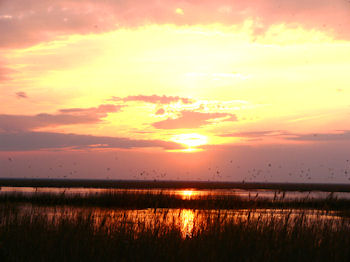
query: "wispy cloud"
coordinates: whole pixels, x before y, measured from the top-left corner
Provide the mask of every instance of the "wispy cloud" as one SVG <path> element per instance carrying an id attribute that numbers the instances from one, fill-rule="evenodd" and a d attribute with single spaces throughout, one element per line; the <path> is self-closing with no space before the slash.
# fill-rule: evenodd
<path id="1" fill-rule="evenodd" d="M 4 65 L 4 63 L 0 61 L 0 82 L 4 82 L 5 81 L 10 80 L 12 79 L 11 74 L 15 73 L 16 71 L 7 67 L 2 65 L 3 63 Z"/>
<path id="2" fill-rule="evenodd" d="M 270 137 L 275 138 L 279 138 L 283 140 L 301 141 L 318 142 L 344 141 L 350 141 L 350 130 L 343 130 L 335 132 L 325 133 L 311 133 L 301 134 L 280 130 L 265 130 L 261 131 L 257 131 L 241 132 L 229 133 L 218 135 L 224 137 L 230 137 L 249 138 L 247 139 L 255 138 L 262 139 Z"/>
<path id="3" fill-rule="evenodd" d="M 216 119 L 220 119 L 220 121 L 237 121 L 237 118 L 235 114 L 225 113 L 207 113 L 188 111 L 181 111 L 179 117 L 174 119 L 173 118 L 169 118 L 165 120 L 153 123 L 153 126 L 158 129 L 171 129 L 194 128 L 198 128 L 202 126 L 207 125 L 211 123 L 210 121 L 212 121 Z"/>
<path id="4" fill-rule="evenodd" d="M 278 136 L 285 135 L 286 133 L 285 131 L 277 130 L 264 130 L 260 131 L 256 131 L 240 132 L 229 133 L 221 134 L 218 136 L 225 137 L 233 137 L 250 138 L 264 137 L 271 136 Z"/>
<path id="5" fill-rule="evenodd" d="M 99 33 L 114 30 L 123 27 L 127 28 L 150 24 L 168 24 L 187 25 L 219 23 L 229 25 L 239 25 L 250 19 L 252 26 L 252 34 L 259 35 L 264 34 L 270 26 L 280 24 L 303 27 L 308 29 L 325 30 L 334 34 L 337 38 L 350 39 L 350 30 L 348 26 L 350 19 L 348 12 L 350 3 L 344 0 L 317 0 L 299 1 L 291 0 L 281 1 L 275 0 L 249 1 L 231 0 L 233 1 L 220 0 L 216 1 L 210 0 L 197 1 L 185 0 L 180 2 L 168 0 L 161 1 L 153 0 L 145 1 L 96 1 L 88 0 L 76 1 L 56 0 L 48 1 L 26 0 L 2 0 L 1 4 L 0 23 L 1 46 L 13 46 L 22 47 L 53 39 L 62 36 L 72 34 L 82 34 Z"/>
<path id="6" fill-rule="evenodd" d="M 16 96 L 18 99 L 27 98 L 28 98 L 27 94 L 25 92 L 21 91 L 20 92 L 16 92 Z"/>
<path id="7" fill-rule="evenodd" d="M 340 131 L 336 133 L 322 133 L 302 134 L 291 134 L 290 136 L 286 137 L 287 140 L 302 141 L 321 141 L 319 142 L 326 141 L 326 142 L 333 141 L 349 141 L 350 143 L 350 131 L 348 130 L 343 130 L 345 131 Z"/>
<path id="8" fill-rule="evenodd" d="M 121 149 L 144 148 L 162 148 L 167 150 L 182 149 L 182 146 L 174 142 L 170 142 L 159 140 L 137 140 L 125 138 L 98 136 L 86 135 L 40 132 L 20 132 L 18 133 L 0 133 L 0 151 L 23 151 L 51 149 L 61 149 L 63 148 L 78 149 L 115 148 Z"/>
<path id="9" fill-rule="evenodd" d="M 85 108 L 74 108 L 62 109 L 58 110 L 62 113 L 67 114 L 73 113 L 76 114 L 88 114 L 86 113 L 95 114 L 101 114 L 105 115 L 107 113 L 112 112 L 116 112 L 120 111 L 123 106 L 121 105 L 106 104 L 102 104 L 97 107 Z"/>
<path id="10" fill-rule="evenodd" d="M 75 108 L 61 109 L 58 113 L 54 114 L 43 113 L 35 115 L 12 115 L 0 114 L 0 127 L 2 130 L 7 132 L 16 131 L 33 130 L 37 128 L 67 125 L 84 124 L 100 122 L 102 118 L 106 117 L 108 113 L 112 112 L 116 112 L 120 111 L 123 106 L 119 105 L 114 105 L 109 104 L 105 105 L 100 105 L 99 107 L 85 108 Z"/>
<path id="11" fill-rule="evenodd" d="M 185 104 L 190 104 L 194 102 L 194 100 L 189 98 L 182 97 L 176 96 L 170 96 L 162 95 L 164 96 L 154 95 L 138 95 L 134 96 L 129 96 L 122 98 L 113 96 L 110 100 L 113 101 L 117 101 L 130 102 L 134 101 L 137 102 L 141 102 L 157 104 L 164 104 L 162 105 L 169 104 L 179 102 L 181 102 Z"/>

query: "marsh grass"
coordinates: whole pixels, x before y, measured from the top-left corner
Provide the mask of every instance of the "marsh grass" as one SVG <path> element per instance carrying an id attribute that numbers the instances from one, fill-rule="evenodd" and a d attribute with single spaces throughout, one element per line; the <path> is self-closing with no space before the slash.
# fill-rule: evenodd
<path id="1" fill-rule="evenodd" d="M 281 191 L 297 191 L 301 192 L 310 191 L 339 192 L 350 192 L 350 184 L 314 183 L 289 183 L 255 182 L 232 182 L 198 181 L 179 181 L 145 180 L 115 180 L 93 179 L 53 179 L 37 178 L 33 179 L 23 178 L 0 178 L 0 186 L 15 187 L 43 187 L 66 188 L 99 188 L 122 189 L 177 189 L 192 188 L 197 190 L 204 189 L 242 189 L 246 190 L 261 189 Z"/>
<path id="2" fill-rule="evenodd" d="M 350 261 L 350 225 L 348 220 L 339 218 L 323 219 L 321 215 L 310 219 L 304 211 L 296 215 L 292 215 L 292 210 L 282 215 L 267 214 L 263 216 L 249 209 L 244 217 L 232 216 L 229 210 L 213 211 L 197 211 L 193 219 L 194 223 L 190 234 L 184 235 L 177 223 L 164 222 L 164 212 L 156 212 L 149 224 L 143 216 L 133 220 L 128 217 L 126 209 L 114 216 L 107 212 L 97 216 L 92 209 L 85 208 L 81 209 L 68 208 L 69 212 L 57 211 L 50 215 L 39 208 L 32 206 L 24 210 L 17 204 L 2 204 L 0 208 L 0 261 Z M 173 218 L 175 222 L 176 213 L 172 213 Z"/>
<path id="3" fill-rule="evenodd" d="M 0 195 L 0 261 L 350 261 L 350 221 L 348 217 L 350 210 L 350 201 L 334 198 L 332 194 L 326 199 L 297 199 L 289 200 L 284 198 L 264 199 L 253 197 L 248 199 L 233 195 L 201 195 L 191 198 L 185 198 L 179 195 L 149 192 L 139 193 L 127 191 L 115 191 L 111 190 L 103 193 L 71 194 L 35 193 L 31 194 L 17 193 L 4 193 Z"/>

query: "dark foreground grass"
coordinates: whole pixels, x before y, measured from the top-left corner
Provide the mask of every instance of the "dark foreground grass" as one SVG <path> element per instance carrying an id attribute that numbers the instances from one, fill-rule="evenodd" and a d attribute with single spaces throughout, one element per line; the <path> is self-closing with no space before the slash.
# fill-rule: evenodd
<path id="1" fill-rule="evenodd" d="M 281 217 L 272 215 L 264 218 L 260 216 L 254 216 L 254 211 L 245 219 L 235 219 L 231 217 L 224 211 L 220 213 L 204 213 L 200 219 L 194 218 L 193 230 L 190 235 L 184 236 L 177 224 L 167 224 L 161 219 L 163 215 L 155 216 L 149 225 L 146 220 L 130 221 L 125 214 L 113 219 L 106 214 L 97 218 L 92 212 L 74 210 L 68 214 L 61 213 L 45 214 L 39 209 L 31 208 L 23 210 L 12 204 L 0 206 L 0 261 L 7 261 L 350 261 L 350 229 L 348 220 L 335 218 L 326 220 L 321 218 L 308 219 L 304 213 L 294 216 L 289 213 Z"/>

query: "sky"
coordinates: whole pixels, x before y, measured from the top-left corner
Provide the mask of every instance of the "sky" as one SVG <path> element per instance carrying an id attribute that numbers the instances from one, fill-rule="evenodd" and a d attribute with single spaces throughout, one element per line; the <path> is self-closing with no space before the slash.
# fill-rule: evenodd
<path id="1" fill-rule="evenodd" d="M 102 1 L 82 0 L 69 1 L 1 0 L 0 8 L 0 177 L 9 177 L 188 180 L 350 183 L 350 2 L 346 0 L 259 0 L 255 1 L 221 0 L 170 0 L 156 1 L 106 0 Z"/>

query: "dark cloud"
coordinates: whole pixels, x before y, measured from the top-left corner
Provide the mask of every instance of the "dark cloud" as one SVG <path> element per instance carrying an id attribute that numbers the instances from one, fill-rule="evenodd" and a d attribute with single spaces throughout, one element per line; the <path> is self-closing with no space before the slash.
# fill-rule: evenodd
<path id="1" fill-rule="evenodd" d="M 18 133 L 0 133 L 0 151 L 28 151 L 32 150 L 55 149 L 65 148 L 80 149 L 109 148 L 129 149 L 134 148 L 143 148 L 156 147 L 168 150 L 175 149 L 182 149 L 182 146 L 174 142 L 169 142 L 158 140 L 136 140 L 125 138 L 109 137 L 86 135 L 40 132 L 20 132 Z"/>
<path id="2" fill-rule="evenodd" d="M 121 110 L 122 106 L 116 105 L 111 105 L 100 105 L 99 107 L 87 108 L 78 108 L 62 109 L 56 114 L 51 114 L 43 113 L 35 115 L 30 116 L 24 115 L 8 115 L 4 114 L 0 115 L 0 126 L 2 130 L 7 132 L 14 131 L 19 131 L 32 130 L 38 128 L 65 125 L 85 124 L 94 123 L 102 121 L 102 118 L 106 117 L 109 112 L 117 112 Z"/>
<path id="3" fill-rule="evenodd" d="M 24 98 L 28 98 L 27 94 L 25 92 L 19 91 L 21 92 L 16 92 L 16 97 L 20 99 Z"/>
<path id="4" fill-rule="evenodd" d="M 180 117 L 175 119 L 169 118 L 165 120 L 153 123 L 152 125 L 156 128 L 161 129 L 171 129 L 194 128 L 198 128 L 202 126 L 210 124 L 210 120 L 221 118 L 223 119 L 220 121 L 237 121 L 236 115 L 227 113 L 207 113 L 188 111 L 182 111 Z"/>
<path id="5" fill-rule="evenodd" d="M 252 33 L 256 35 L 263 35 L 271 25 L 283 24 L 295 27 L 301 26 L 308 29 L 325 30 L 333 34 L 338 38 L 350 39 L 350 18 L 349 14 L 350 2 L 343 0 L 307 0 L 303 1 L 287 0 L 283 1 L 279 0 L 246 1 L 236 0 L 229 1 L 225 0 L 204 0 L 200 1 L 192 0 L 177 1 L 169 0 L 160 1 L 156 0 L 142 1 L 123 1 L 107 0 L 103 1 L 83 0 L 78 1 L 58 0 L 45 1 L 29 0 L 1 0 L 0 5 L 0 32 L 1 38 L 0 45 L 7 47 L 22 47 L 53 39 L 70 34 L 82 34 L 99 33 L 126 27 L 135 27 L 150 24 L 168 24 L 187 25 L 220 23 L 228 25 L 234 25 L 241 24 L 248 19 L 252 21 Z M 175 12 L 176 8 L 181 8 L 184 14 L 180 15 Z"/>
<path id="6" fill-rule="evenodd" d="M 169 104 L 178 102 L 182 102 L 184 104 L 190 104 L 194 102 L 192 99 L 176 96 L 168 96 L 162 95 L 164 96 L 154 95 L 149 95 L 151 96 L 143 95 L 138 95 L 136 96 L 129 96 L 122 98 L 117 97 L 113 97 L 109 100 L 116 101 L 121 101 L 125 102 L 136 101 L 149 103 L 160 104 Z"/>

